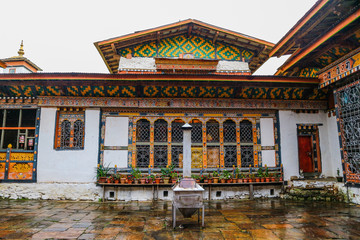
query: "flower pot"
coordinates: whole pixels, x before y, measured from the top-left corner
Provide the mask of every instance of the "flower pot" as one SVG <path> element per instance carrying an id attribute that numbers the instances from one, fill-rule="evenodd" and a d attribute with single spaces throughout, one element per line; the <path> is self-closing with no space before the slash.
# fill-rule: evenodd
<path id="1" fill-rule="evenodd" d="M 98 179 L 98 183 L 106 183 L 107 179 L 106 177 L 101 177 Z"/>
<path id="2" fill-rule="evenodd" d="M 228 183 L 232 183 L 234 181 L 231 179 L 226 179 L 227 184 Z"/>
<path id="3" fill-rule="evenodd" d="M 219 179 L 218 177 L 213 177 L 213 181 L 214 183 L 218 183 Z"/>
<path id="4" fill-rule="evenodd" d="M 164 180 L 163 178 L 164 184 L 168 184 L 170 179 L 169 177 L 165 177 Z"/>
<path id="5" fill-rule="evenodd" d="M 143 184 L 147 183 L 146 182 L 146 180 L 147 179 L 144 178 L 140 179 L 140 183 Z"/>
<path id="6" fill-rule="evenodd" d="M 260 182 L 260 178 L 255 178 L 255 182 Z"/>
<path id="7" fill-rule="evenodd" d="M 126 182 L 126 178 L 121 178 L 120 181 L 121 184 L 125 184 Z"/>
<path id="8" fill-rule="evenodd" d="M 249 178 L 248 181 L 250 183 L 254 182 L 253 181 L 253 179 Z"/>
<path id="9" fill-rule="evenodd" d="M 134 181 L 134 184 L 138 184 L 139 182 L 138 178 L 137 180 L 136 178 Z"/>
<path id="10" fill-rule="evenodd" d="M 271 177 L 271 182 L 275 182 L 275 177 Z"/>
<path id="11" fill-rule="evenodd" d="M 107 179 L 107 183 L 111 183 L 111 180 L 109 179 Z"/>
<path id="12" fill-rule="evenodd" d="M 160 180 L 162 180 L 160 178 L 156 178 L 155 181 L 156 184 L 160 184 Z"/>
<path id="13" fill-rule="evenodd" d="M 221 184 L 222 183 L 225 183 L 226 181 L 226 179 L 220 179 Z"/>
<path id="14" fill-rule="evenodd" d="M 172 184 L 175 184 L 177 181 L 178 180 L 174 178 L 173 180 L 172 178 Z"/>
<path id="15" fill-rule="evenodd" d="M 244 183 L 247 183 L 249 179 L 245 178 L 243 180 Z"/>
<path id="16" fill-rule="evenodd" d="M 243 181 L 243 179 L 237 179 L 238 184 L 239 183 L 242 183 Z"/>
<path id="17" fill-rule="evenodd" d="M 212 183 L 212 179 L 208 179 L 208 184 Z"/>
<path id="18" fill-rule="evenodd" d="M 266 177 L 265 180 L 266 182 L 270 182 L 270 178 L 268 177 Z"/>
<path id="19" fill-rule="evenodd" d="M 115 184 L 119 184 L 119 180 L 118 179 L 114 181 Z"/>

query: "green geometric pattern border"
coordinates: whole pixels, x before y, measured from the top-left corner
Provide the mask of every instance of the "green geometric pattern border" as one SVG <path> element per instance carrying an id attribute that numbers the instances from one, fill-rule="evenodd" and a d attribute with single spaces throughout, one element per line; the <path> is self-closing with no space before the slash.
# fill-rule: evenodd
<path id="1" fill-rule="evenodd" d="M 155 41 L 140 44 L 129 47 L 119 49 L 118 52 L 120 56 L 126 57 L 127 54 L 130 54 L 134 57 L 179 57 L 180 54 L 185 53 L 194 53 L 195 58 L 204 59 L 217 59 L 237 61 L 250 61 L 254 54 L 254 52 L 238 47 L 234 45 L 217 42 L 213 44 L 212 40 L 199 36 L 193 35 L 188 38 L 185 34 L 172 37 L 166 38 L 160 40 L 158 46 Z"/>

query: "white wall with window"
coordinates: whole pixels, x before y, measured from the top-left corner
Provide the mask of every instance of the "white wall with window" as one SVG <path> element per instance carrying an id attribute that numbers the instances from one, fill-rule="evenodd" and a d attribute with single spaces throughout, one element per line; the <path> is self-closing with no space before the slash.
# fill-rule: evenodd
<path id="1" fill-rule="evenodd" d="M 98 162 L 99 136 L 99 127 L 100 109 L 85 109 L 84 144 L 83 149 L 69 148 L 71 149 L 58 149 L 54 148 L 56 139 L 55 134 L 58 110 L 57 108 L 42 108 L 41 110 L 38 153 L 38 166 L 37 175 L 38 182 L 94 182 L 96 177 L 95 170 Z"/>

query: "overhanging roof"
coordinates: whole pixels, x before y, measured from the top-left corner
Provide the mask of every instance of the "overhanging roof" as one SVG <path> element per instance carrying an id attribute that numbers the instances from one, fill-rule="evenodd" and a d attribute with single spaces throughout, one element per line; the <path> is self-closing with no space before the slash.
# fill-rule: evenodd
<path id="1" fill-rule="evenodd" d="M 0 67 L 2 68 L 6 68 L 7 67 L 6 63 L 1 60 L 0 61 Z"/>
<path id="2" fill-rule="evenodd" d="M 255 55 L 249 64 L 250 69 L 253 72 L 263 64 L 268 58 L 268 56 L 274 45 L 274 44 L 260 39 L 222 28 L 218 27 L 193 19 L 186 20 L 146 30 L 140 31 L 130 34 L 97 42 L 94 43 L 94 44 L 102 57 L 110 73 L 117 73 L 119 61 L 119 57 L 116 51 L 121 48 L 146 42 L 151 41 L 159 41 L 164 38 L 185 34 L 189 35 L 194 34 L 207 38 L 212 39 L 213 42 L 219 41 L 237 46 L 254 51 Z"/>
<path id="3" fill-rule="evenodd" d="M 28 64 L 37 71 L 41 71 L 43 70 L 34 63 L 25 57 L 21 56 L 13 56 L 15 57 L 5 58 L 7 59 L 2 59 L 2 61 L 6 63 L 9 62 L 9 63 L 14 62 L 20 62 L 22 61 Z"/>
<path id="4" fill-rule="evenodd" d="M 278 57 L 289 54 L 293 55 L 281 66 L 276 74 L 281 74 L 285 71 L 297 67 L 301 68 L 308 67 L 314 67 L 320 69 L 326 66 L 329 62 L 320 63 L 324 56 L 328 58 L 335 59 L 341 57 L 359 46 L 358 40 L 356 40 L 357 32 L 360 28 L 360 10 L 360 2 L 357 0 L 335 0 L 331 1 L 325 0 L 319 0 L 295 25 L 275 46 L 269 55 Z M 335 47 L 341 47 L 342 49 L 334 55 L 331 51 L 336 51 Z"/>

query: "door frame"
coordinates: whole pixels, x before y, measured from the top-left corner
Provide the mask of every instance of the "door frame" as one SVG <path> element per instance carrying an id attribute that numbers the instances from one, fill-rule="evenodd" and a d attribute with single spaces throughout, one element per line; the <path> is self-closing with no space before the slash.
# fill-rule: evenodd
<path id="1" fill-rule="evenodd" d="M 320 147 L 319 130 L 318 126 L 320 126 L 323 124 L 297 124 L 297 137 L 296 141 L 298 142 L 298 149 L 299 151 L 299 146 L 298 137 L 301 136 L 309 136 L 311 137 L 312 145 L 312 159 L 314 167 L 314 171 L 315 172 L 311 173 L 304 174 L 304 176 L 309 175 L 320 175 L 322 171 L 322 167 L 321 154 Z M 300 168 L 300 153 L 298 152 L 299 173 L 300 174 L 301 173 Z"/>

